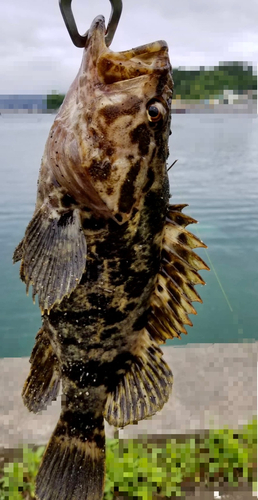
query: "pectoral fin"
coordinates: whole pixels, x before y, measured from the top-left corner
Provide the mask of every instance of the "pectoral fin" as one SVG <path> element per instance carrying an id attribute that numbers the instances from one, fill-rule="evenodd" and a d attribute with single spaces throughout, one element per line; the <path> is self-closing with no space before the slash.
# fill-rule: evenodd
<path id="1" fill-rule="evenodd" d="M 21 249 L 18 245 L 14 257 L 17 260 L 22 251 L 22 260 L 20 272 L 21 279 L 26 283 L 27 293 L 31 284 L 33 291 L 33 300 L 36 294 L 38 295 L 39 304 L 42 312 L 49 311 L 56 304 L 60 303 L 65 296 L 69 296 L 76 287 L 80 281 L 86 265 L 86 255 L 87 249 L 85 237 L 81 227 L 80 215 L 78 210 L 74 210 L 60 215 L 49 206 L 43 205 L 35 214 L 27 228 Z"/>
<path id="2" fill-rule="evenodd" d="M 22 259 L 23 251 L 23 238 L 16 248 L 13 255 L 13 263 L 15 263 L 21 260 Z"/>

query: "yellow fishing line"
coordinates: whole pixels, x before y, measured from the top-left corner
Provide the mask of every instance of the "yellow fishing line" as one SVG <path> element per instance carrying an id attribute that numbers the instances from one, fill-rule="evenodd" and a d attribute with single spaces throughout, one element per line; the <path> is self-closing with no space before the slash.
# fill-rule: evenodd
<path id="1" fill-rule="evenodd" d="M 227 295 L 222 284 L 214 266 L 212 262 L 208 252 L 207 249 L 204 248 L 204 250 L 207 256 L 210 266 L 213 271 L 216 278 L 223 294 L 225 298 L 231 312 L 233 312 L 233 309 L 231 305 Z M 200 236 L 198 229 L 196 227 L 196 231 L 200 239 L 201 239 Z"/>

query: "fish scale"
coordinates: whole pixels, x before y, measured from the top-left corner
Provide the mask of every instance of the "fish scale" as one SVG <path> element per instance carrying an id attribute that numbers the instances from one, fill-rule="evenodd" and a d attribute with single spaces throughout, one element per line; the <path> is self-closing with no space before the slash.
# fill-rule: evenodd
<path id="1" fill-rule="evenodd" d="M 186 205 L 170 205 L 167 165 L 173 83 L 167 45 L 164 40 L 116 54 L 105 46 L 105 19 L 100 15 L 93 22 L 88 34 L 80 70 L 69 90 L 50 130 L 41 165 L 35 211 L 23 238 L 14 253 L 14 262 L 21 260 L 20 276 L 28 290 L 31 285 L 33 299 L 37 294 L 42 315 L 42 324 L 30 359 L 31 369 L 23 389 L 23 401 L 30 411 L 39 412 L 56 397 L 62 380 L 62 408 L 59 420 L 45 451 L 36 481 L 36 495 L 39 500 L 101 500 L 104 488 L 105 452 L 104 418 L 114 427 L 122 427 L 153 415 L 163 407 L 171 393 L 173 376 L 163 357 L 159 344 L 186 332 L 184 324 L 192 324 L 187 315 L 196 311 L 190 302 L 201 299 L 192 286 L 204 282 L 197 271 L 209 268 L 192 250 L 204 244 L 184 228 L 195 220 L 181 212 Z"/>

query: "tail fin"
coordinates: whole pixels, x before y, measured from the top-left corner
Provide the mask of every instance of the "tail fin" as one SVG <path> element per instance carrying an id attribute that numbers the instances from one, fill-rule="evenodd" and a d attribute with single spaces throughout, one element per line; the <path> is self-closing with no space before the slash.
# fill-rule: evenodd
<path id="1" fill-rule="evenodd" d="M 55 430 L 46 449 L 36 480 L 36 497 L 40 500 L 101 500 L 103 496 L 105 469 L 105 443 L 104 422 L 103 417 L 96 417 L 91 413 L 82 413 L 78 411 L 73 411 L 67 410 L 62 413 Z"/>

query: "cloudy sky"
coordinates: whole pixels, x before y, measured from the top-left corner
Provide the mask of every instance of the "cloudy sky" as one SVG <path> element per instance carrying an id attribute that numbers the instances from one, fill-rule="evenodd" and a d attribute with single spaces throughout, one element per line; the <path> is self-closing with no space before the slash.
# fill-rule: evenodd
<path id="1" fill-rule="evenodd" d="M 214 66 L 220 61 L 244 60 L 258 65 L 258 0 L 215 0 L 123 0 L 123 10 L 121 19 L 111 47 L 114 50 L 124 50 L 159 39 L 165 39 L 169 45 L 172 67 Z M 83 50 L 75 47 L 70 39 L 59 10 L 58 0 L 6 0 L 1 2 L 0 13 L 0 93 L 45 93 L 53 91 L 66 92 L 78 70 Z M 110 4 L 108 0 L 73 0 L 72 7 L 79 31 L 83 33 L 88 29 L 94 17 L 102 13 L 108 21 L 110 13 Z"/>

